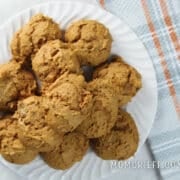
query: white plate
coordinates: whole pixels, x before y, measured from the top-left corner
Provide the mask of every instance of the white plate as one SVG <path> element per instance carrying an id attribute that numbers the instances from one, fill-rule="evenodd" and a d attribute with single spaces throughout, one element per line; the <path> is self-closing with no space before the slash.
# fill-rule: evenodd
<path id="1" fill-rule="evenodd" d="M 149 56 L 145 48 L 135 34 L 124 22 L 107 12 L 96 6 L 81 3 L 67 2 L 52 2 L 50 3 L 42 4 L 26 10 L 20 13 L 1 26 L 0 31 L 0 64 L 4 63 L 10 60 L 11 56 L 9 48 L 9 44 L 13 34 L 29 20 L 32 15 L 40 12 L 53 18 L 56 22 L 61 24 L 61 27 L 65 29 L 72 21 L 78 20 L 84 18 L 97 20 L 104 24 L 109 28 L 114 40 L 111 52 L 122 56 L 126 62 L 135 67 L 142 75 L 143 87 L 138 93 L 131 103 L 128 104 L 127 109 L 135 119 L 140 135 L 140 142 L 138 147 L 138 151 L 144 143 L 149 133 L 152 126 L 156 111 L 157 105 L 157 86 L 154 69 Z M 59 171 L 49 168 L 39 157 L 30 164 L 21 166 L 8 163 L 1 158 L 0 162 L 7 166 L 9 168 L 17 173 L 18 175 L 28 177 L 29 179 L 42 180 L 59 180 L 60 178 L 69 179 L 92 179 L 106 176 L 116 171 L 121 171 L 117 168 L 111 168 L 112 161 L 104 161 L 99 158 L 91 151 L 89 151 L 82 161 L 74 166 L 70 169 L 65 171 Z"/>

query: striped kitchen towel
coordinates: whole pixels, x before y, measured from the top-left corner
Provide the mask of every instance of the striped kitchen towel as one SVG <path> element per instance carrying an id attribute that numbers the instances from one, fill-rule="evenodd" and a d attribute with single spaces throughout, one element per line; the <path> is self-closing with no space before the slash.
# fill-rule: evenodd
<path id="1" fill-rule="evenodd" d="M 148 141 L 156 162 L 156 167 L 159 168 L 160 173 L 163 180 L 180 180 L 180 0 L 99 0 L 100 4 L 107 10 L 119 17 L 131 27 L 144 44 L 148 51 L 153 63 L 156 73 L 158 85 L 158 107 L 155 122 L 149 137 Z"/>

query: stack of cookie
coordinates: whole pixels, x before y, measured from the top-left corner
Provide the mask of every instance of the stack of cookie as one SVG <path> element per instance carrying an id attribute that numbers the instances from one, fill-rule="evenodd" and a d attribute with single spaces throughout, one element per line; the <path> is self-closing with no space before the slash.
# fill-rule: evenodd
<path id="1" fill-rule="evenodd" d="M 3 112 L 0 122 L 0 153 L 6 160 L 13 163 L 21 164 L 30 163 L 39 153 L 48 165 L 56 169 L 65 169 L 69 168 L 76 162 L 81 160 L 85 154 L 90 144 L 100 158 L 107 159 L 127 159 L 135 153 L 138 146 L 139 138 L 137 129 L 134 121 L 130 115 L 120 108 L 127 104 L 136 94 L 141 87 L 141 77 L 137 70 L 127 64 L 119 56 L 112 56 L 111 61 L 107 61 L 110 55 L 112 42 L 112 38 L 108 29 L 102 24 L 93 20 L 80 20 L 74 23 L 63 33 L 59 25 L 50 18 L 40 14 L 32 17 L 30 21 L 15 34 L 12 40 L 11 45 L 12 59 L 6 64 L 0 66 L 0 111 Z M 84 76 L 83 66 L 93 69 L 92 78 L 87 80 Z"/>

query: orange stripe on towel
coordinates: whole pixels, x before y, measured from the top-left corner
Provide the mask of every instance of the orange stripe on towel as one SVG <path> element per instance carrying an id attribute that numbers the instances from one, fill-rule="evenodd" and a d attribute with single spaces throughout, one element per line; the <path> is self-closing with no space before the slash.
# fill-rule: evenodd
<path id="1" fill-rule="evenodd" d="M 144 10 L 144 13 L 148 24 L 149 30 L 152 32 L 150 33 L 154 32 L 154 35 L 152 37 L 154 43 L 157 50 L 158 54 L 160 58 L 160 62 L 163 69 L 164 74 L 166 81 L 167 84 L 169 89 L 170 94 L 172 97 L 173 102 L 177 113 L 180 118 L 180 105 L 177 98 L 176 93 L 171 77 L 170 71 L 168 69 L 167 63 L 165 59 L 165 54 L 164 56 L 163 50 L 161 46 L 160 41 L 157 34 L 155 30 L 155 26 L 154 25 L 151 17 L 150 14 L 148 7 L 147 2 L 146 0 L 141 0 L 142 6 Z"/>
<path id="2" fill-rule="evenodd" d="M 101 0 L 99 1 L 102 7 L 105 8 L 105 4 L 104 0 Z"/>
<path id="3" fill-rule="evenodd" d="M 162 12 L 164 17 L 164 21 L 166 25 L 166 26 L 171 27 L 172 27 L 170 32 L 170 30 L 168 30 L 169 32 L 170 37 L 173 43 L 175 49 L 177 53 L 178 59 L 180 60 L 180 55 L 178 53 L 180 53 L 180 44 L 178 38 L 178 37 L 173 26 L 173 24 L 170 16 L 168 10 L 167 5 L 165 0 L 159 0 Z"/>

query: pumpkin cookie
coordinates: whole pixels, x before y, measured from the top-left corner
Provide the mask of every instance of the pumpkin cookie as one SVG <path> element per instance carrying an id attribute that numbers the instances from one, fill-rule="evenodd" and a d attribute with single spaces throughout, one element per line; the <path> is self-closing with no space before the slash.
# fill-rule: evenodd
<path id="1" fill-rule="evenodd" d="M 27 149 L 22 143 L 19 138 L 18 133 L 18 131 L 17 120 L 16 120 L 9 116 L 3 117 L 5 118 L 0 119 L 0 154 L 8 161 L 12 163 L 21 164 L 29 163 L 31 161 L 38 155 L 37 151 Z"/>
<path id="2" fill-rule="evenodd" d="M 49 108 L 49 110 L 47 114 L 47 121 L 50 126 L 60 132 L 66 133 L 67 132 L 71 132 L 86 119 L 87 119 L 89 113 L 92 105 L 92 96 L 90 92 L 86 89 L 86 83 L 83 76 L 82 75 L 70 74 L 66 73 L 63 75 L 53 83 L 47 91 L 46 96 L 49 100 L 49 104 L 47 104 L 47 108 Z"/>
<path id="3" fill-rule="evenodd" d="M 117 118 L 118 108 L 118 102 L 116 96 L 114 96 L 113 92 L 111 89 L 103 88 L 95 81 L 91 81 L 93 82 L 89 83 L 88 88 L 91 92 L 93 95 L 93 103 L 89 118 L 88 118 L 84 121 L 80 125 L 77 129 L 77 131 L 78 131 L 85 135 L 89 138 L 95 138 L 100 137 L 108 133 L 114 125 L 115 122 Z"/>
<path id="4" fill-rule="evenodd" d="M 22 69 L 20 64 L 19 64 L 15 62 L 11 61 L 8 63 L 0 66 L 0 110 L 7 111 L 14 111 L 16 108 L 18 99 L 19 100 L 25 98 L 32 95 L 35 92 L 36 88 L 36 82 L 34 79 L 33 75 L 29 72 Z"/>
<path id="5" fill-rule="evenodd" d="M 20 130 L 19 133 L 19 137 L 25 146 L 31 149 L 36 150 L 40 152 L 44 152 L 52 150 L 62 142 L 62 135 L 57 134 L 54 130 L 49 127 L 45 120 L 46 116 L 48 110 L 44 108 L 43 103 L 48 103 L 45 98 L 34 96 L 32 96 L 19 102 L 17 111 L 15 113 L 14 118 L 18 119 L 18 125 Z"/>
<path id="6" fill-rule="evenodd" d="M 92 145 L 98 156 L 99 156 L 103 159 L 108 160 L 113 160 L 111 159 L 118 160 L 123 160 L 133 156 L 137 149 L 139 141 L 139 137 L 137 128 L 133 119 L 130 114 L 122 110 L 119 110 L 118 115 L 118 117 L 115 125 L 111 131 L 111 132 L 104 136 L 100 138 L 91 140 L 92 144 Z"/>
<path id="7" fill-rule="evenodd" d="M 55 41 L 50 41 L 46 44 L 41 47 L 41 48 L 35 56 L 32 61 L 32 66 L 34 71 L 36 75 L 39 79 L 41 83 L 41 88 L 44 89 L 48 88 L 48 86 L 52 83 L 64 73 L 66 72 L 79 74 L 80 72 L 80 65 L 78 60 L 76 56 L 72 50 L 68 49 L 68 46 L 64 43 L 59 40 L 53 40 Z"/>
<path id="8" fill-rule="evenodd" d="M 114 91 L 115 95 L 116 94 L 119 101 L 119 106 L 121 106 L 125 105 L 131 100 L 133 96 L 135 96 L 139 89 L 141 88 L 142 84 L 141 80 L 141 76 L 137 71 L 136 69 L 122 61 L 123 60 L 119 57 L 115 56 L 113 59 L 113 62 L 109 64 L 106 64 L 96 69 L 93 76 L 95 80 L 96 78 L 98 82 L 98 83 L 105 87 L 111 87 Z"/>
<path id="9" fill-rule="evenodd" d="M 62 34 L 58 24 L 56 23 L 50 18 L 41 14 L 37 14 L 31 18 L 29 22 L 18 31 L 13 38 L 11 44 L 11 50 L 14 57 L 16 61 L 29 60 L 30 60 L 30 57 L 36 53 L 44 43 L 48 42 L 47 41 L 61 38 Z"/>
<path id="10" fill-rule="evenodd" d="M 63 143 L 57 148 L 49 152 L 43 153 L 41 155 L 45 162 L 51 167 L 56 169 L 60 169 L 64 170 L 69 168 L 75 164 L 76 162 L 81 161 L 87 150 L 89 146 L 89 144 L 88 140 L 85 136 L 81 134 L 76 132 L 72 132 L 64 136 L 63 141 Z"/>
<path id="11" fill-rule="evenodd" d="M 76 22 L 75 22 L 69 27 L 65 33 L 65 40 L 71 44 L 71 48 L 75 50 L 79 57 L 81 61 L 81 64 L 86 65 L 90 64 L 94 66 L 96 66 L 107 60 L 110 54 L 112 41 L 112 38 L 108 29 L 102 24 L 96 21 L 92 20 L 81 20 Z"/>

